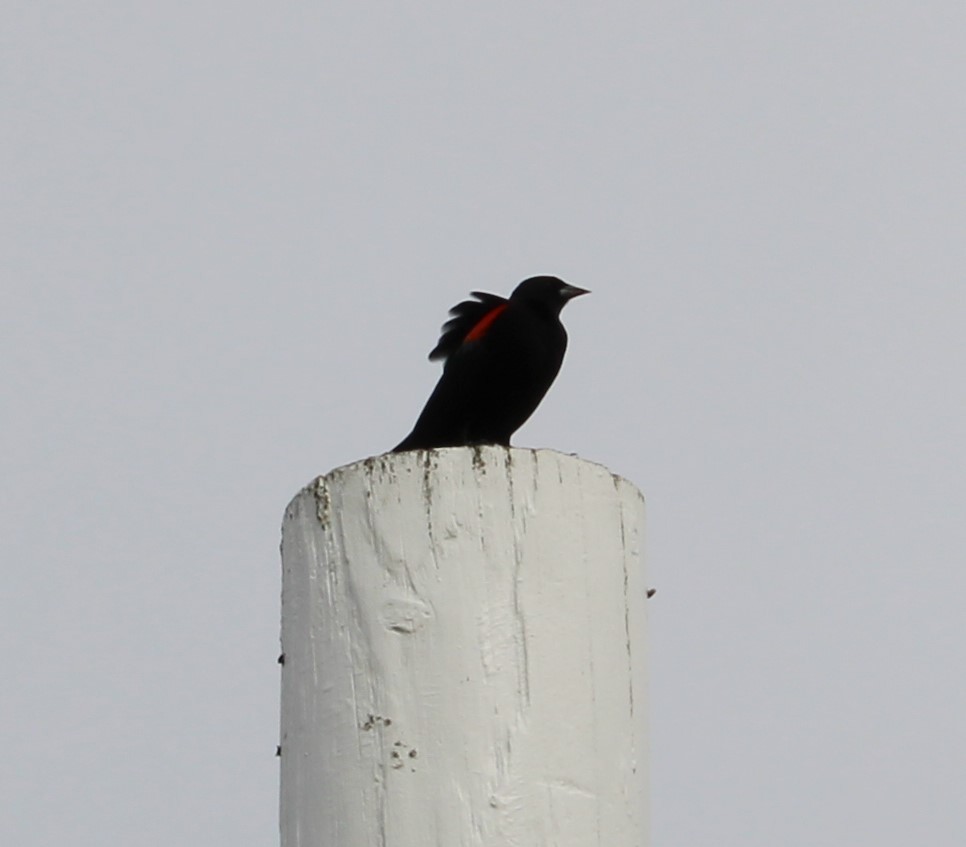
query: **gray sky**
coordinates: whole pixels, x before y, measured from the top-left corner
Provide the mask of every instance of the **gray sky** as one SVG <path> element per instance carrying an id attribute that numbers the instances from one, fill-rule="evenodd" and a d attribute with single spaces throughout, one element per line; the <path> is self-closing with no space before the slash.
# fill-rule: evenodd
<path id="1" fill-rule="evenodd" d="M 13 3 L 2 34 L 3 142 L 0 536 L 3 556 L 0 843 L 21 845 L 276 844 L 279 532 L 284 505 L 311 476 L 390 447 L 408 432 L 439 372 L 425 359 L 448 308 L 474 288 L 506 293 L 525 275 L 552 272 L 595 292 L 564 311 L 572 342 L 559 382 L 515 443 L 575 451 L 633 480 L 648 496 L 652 634 L 653 835 L 655 847 L 961 844 L 966 826 L 966 615 L 966 398 L 965 6 L 960 2 L 506 3 L 115 3 Z"/>

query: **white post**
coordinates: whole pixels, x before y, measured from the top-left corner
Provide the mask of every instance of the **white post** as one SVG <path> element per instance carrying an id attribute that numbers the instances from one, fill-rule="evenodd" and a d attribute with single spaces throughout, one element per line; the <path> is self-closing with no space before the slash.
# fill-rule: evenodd
<path id="1" fill-rule="evenodd" d="M 590 847 L 646 847 L 648 825 L 645 650 L 646 596 L 643 567 L 644 499 L 631 484 L 598 465 L 552 451 L 482 447 L 390 454 L 337 469 L 302 491 L 289 506 L 283 528 L 281 767 L 281 830 L 283 847 Z"/>

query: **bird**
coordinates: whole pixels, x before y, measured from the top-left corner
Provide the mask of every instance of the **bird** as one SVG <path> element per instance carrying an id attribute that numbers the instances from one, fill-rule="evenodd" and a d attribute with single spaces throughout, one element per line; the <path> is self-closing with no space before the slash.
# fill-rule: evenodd
<path id="1" fill-rule="evenodd" d="M 573 298 L 590 292 L 553 276 L 541 275 L 523 280 L 507 298 L 480 291 L 471 292 L 472 299 L 461 302 L 449 310 L 450 317 L 442 326 L 440 340 L 428 356 L 431 361 L 444 360 L 443 373 L 409 435 L 390 452 L 484 444 L 509 446 L 511 436 L 532 415 L 559 372 L 567 346 L 567 334 L 560 320 L 561 309 Z"/>

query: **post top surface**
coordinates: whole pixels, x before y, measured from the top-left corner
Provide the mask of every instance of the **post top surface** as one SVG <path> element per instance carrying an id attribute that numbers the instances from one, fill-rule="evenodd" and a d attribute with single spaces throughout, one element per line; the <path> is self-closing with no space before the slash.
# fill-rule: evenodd
<path id="1" fill-rule="evenodd" d="M 583 467 L 612 477 L 615 483 L 632 489 L 643 500 L 643 495 L 633 483 L 613 472 L 603 464 L 586 460 L 573 453 L 566 453 L 548 448 L 505 447 L 498 445 L 477 445 L 473 446 L 424 449 L 376 455 L 337 467 L 317 477 L 303 489 L 316 489 L 321 485 L 332 484 L 344 477 L 358 473 L 371 474 L 375 473 L 390 474 L 394 472 L 420 469 L 424 472 L 444 471 L 448 464 L 458 468 L 470 459 L 474 469 L 485 473 L 489 470 L 507 474 L 511 473 L 515 465 L 527 463 L 540 463 L 548 460 L 558 466 Z"/>

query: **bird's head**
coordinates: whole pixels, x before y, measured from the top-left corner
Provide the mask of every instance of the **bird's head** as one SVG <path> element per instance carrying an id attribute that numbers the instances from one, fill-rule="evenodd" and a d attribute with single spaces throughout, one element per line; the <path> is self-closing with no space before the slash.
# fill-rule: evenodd
<path id="1" fill-rule="evenodd" d="M 569 284 L 555 276 L 534 276 L 523 281 L 515 288 L 510 297 L 511 301 L 524 302 L 548 311 L 555 315 L 559 314 L 563 307 L 570 299 L 591 292 Z"/>

